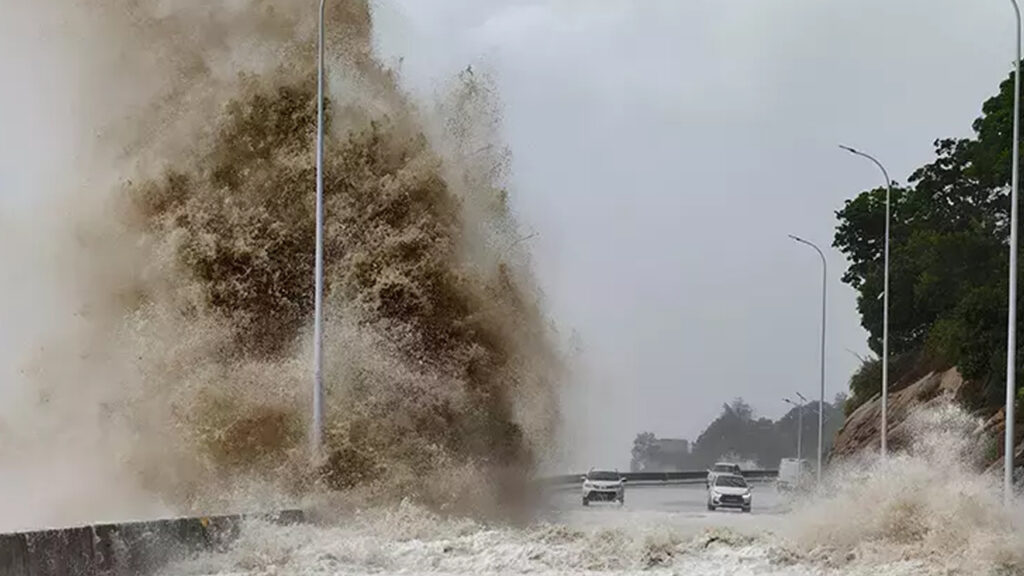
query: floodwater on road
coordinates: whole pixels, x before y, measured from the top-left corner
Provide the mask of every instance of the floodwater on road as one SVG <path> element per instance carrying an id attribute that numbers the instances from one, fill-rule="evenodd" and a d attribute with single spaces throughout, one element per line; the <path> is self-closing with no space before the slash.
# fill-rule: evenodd
<path id="1" fill-rule="evenodd" d="M 283 527 L 257 523 L 248 527 L 230 552 L 198 558 L 173 567 L 166 573 L 181 576 L 347 575 L 368 574 L 498 575 L 529 574 L 546 576 L 559 574 L 758 575 L 801 576 L 820 574 L 906 575 L 952 573 L 913 558 L 859 556 L 826 547 L 807 548 L 791 541 L 793 517 L 789 510 L 790 499 L 777 493 L 771 485 L 756 486 L 752 513 L 706 510 L 706 492 L 701 484 L 668 486 L 638 486 L 627 488 L 626 504 L 581 505 L 578 490 L 566 489 L 551 492 L 542 518 L 528 527 L 489 526 L 468 520 L 443 519 L 408 503 L 391 509 L 359 515 L 343 526 L 327 527 L 306 525 Z"/>
<path id="2" fill-rule="evenodd" d="M 796 576 L 834 574 L 846 576 L 991 575 L 1024 575 L 1024 504 L 1017 498 L 1009 508 L 1003 502 L 999 479 L 973 468 L 972 417 L 954 407 L 919 412 L 910 420 L 915 441 L 907 452 L 880 457 L 872 455 L 833 465 L 812 494 L 781 495 L 770 485 L 755 485 L 752 512 L 707 511 L 704 485 L 626 486 L 625 505 L 607 504 L 582 507 L 580 490 L 569 487 L 548 492 L 537 520 L 525 526 L 493 525 L 466 519 L 441 517 L 408 502 L 355 514 L 330 525 L 273 526 L 261 523 L 248 524 L 232 548 L 168 568 L 168 576 L 287 576 L 389 574 L 454 576 L 462 574 L 504 576 L 523 574 L 550 576 L 566 574 Z"/>
<path id="3" fill-rule="evenodd" d="M 687 514 L 718 515 L 706 510 L 707 493 L 703 484 L 631 485 L 627 487 L 624 509 L 634 511 L 655 511 Z M 546 502 L 550 508 L 560 511 L 616 510 L 620 508 L 616 503 L 592 503 L 586 508 L 582 507 L 580 490 L 574 487 L 551 491 Z M 787 510 L 787 497 L 780 495 L 771 483 L 752 484 L 752 514 L 778 514 Z"/>
<path id="4" fill-rule="evenodd" d="M 770 547 L 756 539 L 784 519 L 783 501 L 771 486 L 756 486 L 752 513 L 728 510 L 712 512 L 706 509 L 706 493 L 702 485 L 635 486 L 627 489 L 626 504 L 593 504 L 583 508 L 578 489 L 561 489 L 550 492 L 545 511 L 536 523 L 527 528 L 491 527 L 468 521 L 444 520 L 412 505 L 356 518 L 349 526 L 334 527 L 250 525 L 232 551 L 174 566 L 170 573 L 180 575 L 219 575 L 434 574 L 564 574 L 571 573 L 658 574 L 734 574 L 749 569 L 762 574 L 809 574 L 779 565 Z"/>
<path id="5" fill-rule="evenodd" d="M 779 517 L 790 509 L 791 497 L 780 493 L 770 484 L 753 485 L 752 513 L 744 513 L 738 510 L 726 509 L 708 511 L 706 507 L 707 493 L 702 484 L 632 486 L 627 488 L 625 504 L 621 506 L 614 503 L 592 503 L 586 507 L 582 506 L 580 490 L 576 489 L 564 489 L 550 492 L 546 502 L 547 510 L 542 516 L 546 520 L 564 523 L 569 526 L 585 527 L 597 523 L 602 526 L 611 527 L 633 523 L 639 518 L 658 518 L 667 525 L 702 528 L 722 527 L 737 530 L 744 530 L 749 527 L 757 530 L 764 530 L 782 521 Z"/>

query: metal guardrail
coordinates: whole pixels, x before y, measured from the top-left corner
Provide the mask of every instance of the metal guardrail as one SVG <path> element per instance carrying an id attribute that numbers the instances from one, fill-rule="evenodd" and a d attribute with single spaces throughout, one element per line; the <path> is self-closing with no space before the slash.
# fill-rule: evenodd
<path id="1" fill-rule="evenodd" d="M 628 483 L 640 483 L 647 484 L 696 482 L 705 480 L 709 471 L 704 470 L 700 471 L 658 472 L 627 472 L 622 474 Z M 585 473 L 559 475 L 540 479 L 539 483 L 544 486 L 556 487 L 560 486 L 577 485 Z M 778 470 L 773 469 L 769 470 L 748 470 L 740 472 L 747 480 L 762 481 L 774 480 L 778 475 Z"/>

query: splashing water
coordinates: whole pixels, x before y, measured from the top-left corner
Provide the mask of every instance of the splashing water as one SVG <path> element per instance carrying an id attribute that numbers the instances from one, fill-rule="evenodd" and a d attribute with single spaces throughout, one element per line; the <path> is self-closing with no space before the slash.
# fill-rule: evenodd
<path id="1" fill-rule="evenodd" d="M 483 512 L 514 500 L 520 483 L 555 438 L 561 366 L 523 254 L 513 252 L 515 231 L 503 187 L 509 158 L 493 152 L 500 117 L 485 78 L 462 76 L 434 115 L 409 103 L 392 74 L 372 58 L 370 8 L 357 0 L 332 5 L 327 198 L 329 462 L 314 474 L 307 472 L 306 435 L 313 192 L 313 12 L 279 0 L 241 0 L 183 7 L 161 0 L 66 1 L 58 6 L 69 30 L 65 40 L 81 55 L 83 158 L 70 169 L 74 188 L 56 202 L 60 219 L 18 228 L 39 262 L 55 262 L 47 282 L 62 289 L 58 324 L 33 355 L 15 392 L 6 391 L 0 414 L 0 521 L 6 529 L 249 507 L 273 508 L 333 489 L 351 500 L 322 525 L 285 528 L 253 523 L 229 552 L 192 559 L 168 574 L 490 573 L 857 574 L 1022 574 L 1020 508 L 1003 511 L 997 482 L 973 472 L 974 421 L 955 408 L 916 414 L 909 426 L 916 440 L 906 454 L 847 463 L 835 470 L 825 490 L 755 531 L 707 529 L 703 516 L 625 512 L 618 526 L 563 520 L 519 528 L 454 517 L 448 512 Z"/>
<path id="2" fill-rule="evenodd" d="M 974 468 L 978 440 L 974 434 L 977 422 L 959 409 L 949 406 L 915 414 L 906 425 L 915 439 L 908 451 L 883 460 L 868 456 L 835 469 L 822 493 L 794 501 L 788 514 L 768 515 L 681 513 L 620 509 L 603 516 L 591 510 L 518 528 L 441 516 L 410 503 L 358 512 L 319 526 L 277 527 L 259 523 L 251 524 L 230 552 L 200 557 L 174 567 L 172 574 L 357 574 L 401 572 L 411 574 L 727 574 L 810 575 L 814 574 L 881 575 L 1024 574 L 1024 533 L 1016 519 L 1020 506 L 1007 513 L 1002 506 L 997 479 L 980 476 Z"/>
<path id="3" fill-rule="evenodd" d="M 978 474 L 984 441 L 975 434 L 980 422 L 952 404 L 911 414 L 904 426 L 912 441 L 907 451 L 882 459 L 875 455 L 843 464 L 831 474 L 823 495 L 794 512 L 791 535 L 806 548 L 833 564 L 871 565 L 910 558 L 960 573 L 991 573 L 999 569 L 1024 571 L 1024 534 L 1019 519 L 1023 510 L 1018 501 L 1010 511 L 1003 508 L 1001 487 L 997 478 Z"/>
<path id="4" fill-rule="evenodd" d="M 306 444 L 314 239 L 315 11 L 286 1 L 252 0 L 185 6 L 158 0 L 105 0 L 67 4 L 65 17 L 84 39 L 78 49 L 98 61 L 81 98 L 93 107 L 83 123 L 97 134 L 73 193 L 61 197 L 55 280 L 65 290 L 69 313 L 28 363 L 17 401 L 2 407 L 0 426 L 19 431 L 0 440 L 0 460 L 19 471 L 2 479 L 1 528 L 87 522 L 136 516 L 274 507 L 328 491 L 348 490 L 376 503 L 411 497 L 430 508 L 482 513 L 516 503 L 524 481 L 553 442 L 558 421 L 557 388 L 563 369 L 524 255 L 510 248 L 517 230 L 506 203 L 507 158 L 496 141 L 500 110 L 485 76 L 459 77 L 434 115 L 413 106 L 372 53 L 370 7 L 362 0 L 332 2 L 326 182 L 326 316 L 327 462 L 311 472 Z M 42 479 L 49 485 L 45 497 L 35 497 Z"/>

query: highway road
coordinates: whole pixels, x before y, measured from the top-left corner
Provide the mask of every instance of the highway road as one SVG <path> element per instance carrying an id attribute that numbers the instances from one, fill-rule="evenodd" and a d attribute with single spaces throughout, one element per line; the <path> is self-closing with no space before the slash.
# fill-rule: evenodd
<path id="1" fill-rule="evenodd" d="M 708 511 L 706 507 L 706 491 L 703 484 L 629 486 L 626 491 L 626 502 L 623 506 L 613 503 L 592 503 L 586 507 L 582 507 L 580 489 L 566 487 L 550 492 L 547 497 L 544 519 L 579 528 L 601 525 L 605 527 L 626 526 L 636 523 L 656 523 L 696 531 L 718 527 L 728 528 L 741 533 L 756 533 L 773 528 L 781 523 L 790 507 L 787 497 L 778 493 L 773 484 L 759 484 L 754 486 L 752 512 L 748 513 L 730 509 Z"/>
<path id="2" fill-rule="evenodd" d="M 175 566 L 165 574 L 179 576 L 349 575 L 391 573 L 445 575 L 467 574 L 551 576 L 565 574 L 665 575 L 716 574 L 803 576 L 818 573 L 811 567 L 780 566 L 772 534 L 789 520 L 785 502 L 771 485 L 756 485 L 752 513 L 727 510 L 708 512 L 703 484 L 627 487 L 626 505 L 606 504 L 581 505 L 579 488 L 565 487 L 548 492 L 543 516 L 529 526 L 503 527 L 438 517 L 414 507 L 363 516 L 358 522 L 329 526 L 254 526 L 245 531 L 233 551 Z"/>
<path id="3" fill-rule="evenodd" d="M 547 505 L 554 510 L 563 511 L 575 511 L 599 513 L 610 510 L 637 511 L 657 511 L 704 517 L 717 514 L 706 510 L 707 493 L 703 484 L 678 484 L 674 485 L 640 485 L 627 487 L 624 507 L 611 503 L 593 503 L 584 509 L 581 502 L 581 493 L 579 489 L 567 487 L 552 491 L 548 496 Z M 754 485 L 752 514 L 778 514 L 786 511 L 785 500 L 771 484 Z"/>
<path id="4" fill-rule="evenodd" d="M 706 510 L 704 485 L 629 486 L 625 505 L 605 504 L 582 507 L 579 490 L 568 487 L 547 493 L 545 517 L 524 526 L 504 526 L 439 516 L 410 504 L 389 510 L 367 511 L 336 525 L 248 526 L 231 550 L 207 555 L 171 567 L 159 576 L 347 576 L 387 574 L 450 576 L 473 574 L 481 576 L 560 576 L 565 574 L 631 576 L 819 576 L 826 573 L 844 576 L 906 576 L 997 573 L 984 570 L 962 570 L 963 566 L 977 566 L 980 556 L 961 560 L 964 547 L 951 546 L 956 539 L 925 549 L 922 542 L 908 543 L 881 535 L 865 540 L 864 527 L 877 517 L 878 504 L 856 509 L 830 507 L 824 516 L 808 518 L 788 511 L 787 499 L 768 484 L 755 487 L 752 513 Z M 1018 542 L 1014 540 L 998 553 L 1007 558 Z"/>

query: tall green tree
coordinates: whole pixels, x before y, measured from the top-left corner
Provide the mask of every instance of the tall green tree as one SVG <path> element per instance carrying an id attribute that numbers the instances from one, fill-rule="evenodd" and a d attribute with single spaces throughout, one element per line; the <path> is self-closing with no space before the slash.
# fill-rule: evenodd
<path id="1" fill-rule="evenodd" d="M 794 408 L 776 422 L 766 418 L 757 418 L 748 404 L 740 398 L 723 406 L 722 412 L 717 419 L 710 423 L 694 444 L 690 460 L 697 469 L 710 466 L 725 455 L 732 455 L 739 458 L 758 462 L 761 466 L 770 468 L 778 465 L 781 458 L 795 456 L 799 419 L 798 409 Z M 803 406 L 803 445 L 805 458 L 812 458 L 817 449 L 817 412 L 820 406 L 816 401 Z M 840 408 L 827 402 L 823 405 L 825 414 L 824 437 L 825 450 L 829 450 L 833 438 L 843 420 Z"/>
<path id="2" fill-rule="evenodd" d="M 1004 379 L 1000 367 L 1004 360 L 1007 289 L 1008 187 L 1011 174 L 1013 75 L 1001 84 L 999 93 L 984 103 L 981 116 L 973 124 L 972 138 L 936 140 L 934 161 L 914 171 L 905 187 L 894 188 L 890 256 L 890 352 L 893 383 L 922 366 L 957 365 L 965 376 L 981 384 L 973 400 L 978 408 L 997 404 Z M 842 280 L 858 291 L 858 308 L 873 351 L 881 353 L 885 189 L 871 189 L 858 195 L 837 212 L 838 224 L 833 245 L 848 257 L 850 264 Z M 877 361 L 866 362 L 852 381 L 851 409 L 881 390 Z"/>
<path id="3" fill-rule="evenodd" d="M 634 445 L 631 452 L 631 470 L 635 472 L 641 472 L 646 470 L 651 460 L 651 452 L 656 442 L 656 438 L 654 434 L 649 432 L 643 432 L 638 434 L 634 440 Z"/>

